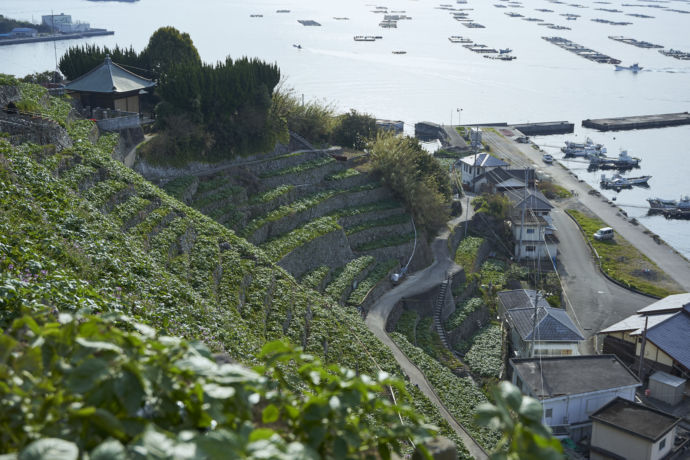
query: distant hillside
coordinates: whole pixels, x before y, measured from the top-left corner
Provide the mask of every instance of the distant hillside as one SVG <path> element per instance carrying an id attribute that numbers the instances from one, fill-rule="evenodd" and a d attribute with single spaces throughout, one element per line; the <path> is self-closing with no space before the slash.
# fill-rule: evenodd
<path id="1" fill-rule="evenodd" d="M 23 311 L 48 307 L 62 313 L 84 308 L 97 313 L 114 311 L 125 313 L 168 334 L 201 340 L 215 351 L 222 351 L 244 364 L 254 364 L 264 342 L 284 337 L 325 361 L 375 376 L 380 369 L 402 377 L 393 355 L 368 330 L 354 309 L 339 307 L 335 301 L 299 284 L 287 271 L 276 264 L 286 247 L 279 232 L 273 240 L 257 237 L 256 231 L 244 233 L 263 245 L 261 249 L 238 236 L 234 232 L 169 195 L 110 157 L 118 139 L 113 136 L 97 137 L 93 124 L 87 120 L 67 121 L 69 108 L 65 102 L 47 97 L 42 87 L 24 84 L 20 87 L 25 106 L 39 107 L 48 119 L 40 122 L 68 132 L 73 144 L 61 150 L 54 145 L 12 144 L 0 133 L 0 282 L 4 294 L 0 302 L 0 323 L 4 328 Z M 200 180 L 188 199 L 209 214 L 213 211 L 202 203 L 223 203 L 221 196 L 234 189 L 215 190 L 225 181 L 210 177 Z M 417 407 L 465 452 L 459 440 L 417 388 L 410 387 Z M 249 196 L 237 213 L 246 227 L 263 228 L 255 222 L 273 211 L 250 215 L 261 200 Z M 284 231 L 287 235 L 310 224 L 294 221 Z M 259 188 L 254 196 L 264 196 L 268 190 Z M 332 220 L 321 225 L 342 225 Z M 265 180 L 277 171 L 267 170 Z"/>

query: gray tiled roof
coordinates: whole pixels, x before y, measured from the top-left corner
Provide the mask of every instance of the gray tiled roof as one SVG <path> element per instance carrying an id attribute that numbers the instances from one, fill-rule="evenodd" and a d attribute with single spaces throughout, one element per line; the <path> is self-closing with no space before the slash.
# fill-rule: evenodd
<path id="1" fill-rule="evenodd" d="M 504 309 L 509 310 L 515 308 L 519 308 L 534 307 L 534 303 L 537 291 L 533 290 L 517 289 L 519 290 L 500 291 L 497 295 Z M 538 300 L 539 306 L 550 307 L 549 303 L 541 295 Z"/>
<path id="2" fill-rule="evenodd" d="M 527 197 L 525 197 L 524 191 L 511 190 L 504 193 L 511 202 L 515 208 L 522 207 L 523 200 L 525 201 L 526 209 L 548 211 L 553 208 L 549 201 L 541 192 L 532 190 L 527 192 Z"/>
<path id="3" fill-rule="evenodd" d="M 508 163 L 503 161 L 498 158 L 494 157 L 487 153 L 482 153 L 480 154 L 470 155 L 465 157 L 461 159 L 461 162 L 474 166 L 491 167 L 508 166 Z"/>
<path id="4" fill-rule="evenodd" d="M 528 308 L 522 308 L 512 309 L 507 312 L 508 319 L 512 326 L 516 329 L 520 336 L 524 341 L 528 341 L 532 340 L 534 335 L 536 341 L 559 342 L 577 342 L 585 339 L 564 310 L 550 307 L 538 307 L 537 314 L 536 328 L 534 328 L 534 308 L 530 307 Z"/>
<path id="5" fill-rule="evenodd" d="M 106 57 L 104 63 L 69 83 L 64 87 L 69 91 L 76 91 L 94 93 L 125 93 L 139 90 L 155 86 L 155 82 L 132 73 L 112 62 L 111 57 Z"/>
<path id="6" fill-rule="evenodd" d="M 614 355 L 591 355 L 589 356 L 545 357 L 523 359 L 510 359 L 511 364 L 522 381 L 530 390 L 531 395 L 543 400 L 558 397 L 640 385 L 639 379 Z"/>
<path id="7" fill-rule="evenodd" d="M 686 368 L 690 370 L 690 305 L 686 305 L 681 311 L 665 321 L 647 330 L 646 338 Z"/>

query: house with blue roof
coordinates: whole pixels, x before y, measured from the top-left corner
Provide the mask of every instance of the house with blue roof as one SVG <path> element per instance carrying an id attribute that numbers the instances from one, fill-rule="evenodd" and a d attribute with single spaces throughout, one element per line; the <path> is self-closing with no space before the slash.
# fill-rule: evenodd
<path id="1" fill-rule="evenodd" d="M 578 345 L 584 338 L 565 310 L 551 307 L 545 299 L 534 290 L 522 290 L 504 291 L 498 293 L 501 315 L 508 329 L 511 344 L 512 356 L 516 358 L 528 358 L 534 356 L 561 356 L 580 355 Z"/>

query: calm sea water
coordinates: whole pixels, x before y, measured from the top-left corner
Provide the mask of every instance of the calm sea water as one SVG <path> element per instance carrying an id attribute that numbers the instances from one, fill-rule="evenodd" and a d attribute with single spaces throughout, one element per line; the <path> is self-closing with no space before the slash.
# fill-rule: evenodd
<path id="1" fill-rule="evenodd" d="M 659 54 L 656 50 L 641 49 L 606 38 L 610 35 L 622 35 L 690 52 L 690 15 L 623 3 L 654 4 L 635 0 L 610 0 L 610 4 L 581 0 L 586 9 L 539 0 L 524 0 L 521 8 L 497 8 L 490 2 L 475 0 L 452 6 L 471 9 L 469 16 L 487 28 L 467 29 L 437 6 L 453 1 L 399 0 L 373 4 L 373 0 L 255 0 L 250 2 L 233 0 L 142 0 L 134 4 L 77 0 L 1 0 L 0 15 L 39 22 L 40 15 L 63 12 L 95 26 L 116 31 L 114 36 L 55 43 L 58 57 L 73 44 L 130 45 L 139 50 L 145 46 L 151 33 L 160 26 L 171 25 L 190 34 L 204 61 L 247 55 L 278 63 L 288 85 L 307 98 L 331 102 L 340 110 L 354 108 L 384 118 L 405 120 L 409 131 L 413 123 L 424 119 L 444 123 L 518 122 L 568 120 L 579 124 L 582 119 L 686 111 L 690 109 L 690 61 L 680 61 Z M 587 136 L 605 144 L 612 155 L 622 148 L 643 159 L 641 168 L 632 175 L 652 174 L 651 188 L 609 192 L 625 210 L 690 258 L 690 221 L 669 221 L 661 217 L 646 217 L 647 196 L 674 198 L 690 193 L 690 126 L 603 134 L 577 127 L 574 135 L 541 137 L 538 142 L 555 153 L 565 139 L 583 139 Z M 22 75 L 55 67 L 54 43 L 40 43 L 0 48 L 0 72 Z M 624 64 L 640 63 L 645 70 L 637 74 L 614 71 L 613 65 L 595 64 L 542 40 L 541 36 L 560 36 L 622 60 Z M 461 35 L 495 48 L 512 48 L 518 59 L 512 62 L 492 61 L 448 41 L 450 35 Z M 397 30 L 377 27 L 383 15 L 372 13 L 376 5 L 404 11 L 412 20 L 399 22 Z M 503 14 L 510 11 L 573 28 L 569 31 L 558 31 Z M 599 173 L 587 173 L 583 164 L 570 164 L 589 184 L 598 185 Z M 690 10 L 688 1 L 654 2 L 667 8 Z M 353 35 L 382 35 L 383 39 L 373 43 L 353 41 Z M 590 21 L 594 18 L 633 22 L 628 26 L 614 26 Z M 304 27 L 296 20 L 309 18 L 323 24 L 319 27 Z M 566 21 L 562 13 L 581 14 L 577 21 Z M 647 14 L 655 18 L 635 18 L 625 13 Z M 624 13 L 608 13 L 595 8 L 620 9 Z M 391 53 L 394 49 L 408 52 L 402 56 Z M 250 14 L 263 14 L 263 18 L 250 18 Z M 535 11 L 544 8 L 554 10 L 550 13 Z M 288 9 L 291 13 L 275 13 L 279 9 Z"/>

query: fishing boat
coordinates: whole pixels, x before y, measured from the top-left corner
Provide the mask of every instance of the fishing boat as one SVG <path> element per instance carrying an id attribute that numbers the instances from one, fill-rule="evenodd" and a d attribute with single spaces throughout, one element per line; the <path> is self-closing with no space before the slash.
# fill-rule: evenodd
<path id="1" fill-rule="evenodd" d="M 391 54 L 403 55 L 401 54 L 406 54 L 407 52 L 403 50 L 395 50 L 391 52 L 393 53 Z"/>
<path id="2" fill-rule="evenodd" d="M 638 63 L 634 63 L 633 65 L 629 66 L 627 66 L 615 65 L 615 70 L 618 71 L 625 70 L 629 70 L 635 73 L 636 73 L 644 68 L 640 67 Z"/>
<path id="3" fill-rule="evenodd" d="M 618 170 L 637 168 L 641 160 L 640 158 L 628 156 L 627 150 L 622 150 L 617 158 L 613 158 L 602 156 L 590 156 L 589 158 L 590 162 L 589 167 L 590 170 L 597 169 L 620 169 Z"/>
<path id="4" fill-rule="evenodd" d="M 560 149 L 568 157 L 583 157 L 588 158 L 605 155 L 607 151 L 605 147 L 601 144 L 594 143 L 588 136 L 584 143 L 580 143 L 565 141 L 565 146 Z"/>
<path id="5" fill-rule="evenodd" d="M 472 43 L 472 40 L 468 38 L 460 36 L 450 36 L 449 39 L 450 42 L 455 43 Z"/>
<path id="6" fill-rule="evenodd" d="M 651 198 L 647 198 L 651 210 L 666 210 L 681 209 L 690 210 L 690 196 L 685 196 L 678 200 L 671 199 Z"/>
<path id="7" fill-rule="evenodd" d="M 499 49 L 499 53 L 501 54 L 505 54 L 513 52 L 512 51 L 512 49 L 508 48 L 504 49 Z"/>
<path id="8" fill-rule="evenodd" d="M 293 47 L 298 49 L 302 49 L 302 46 L 299 44 L 293 44 Z"/>
<path id="9" fill-rule="evenodd" d="M 360 36 L 354 36 L 354 41 L 359 41 L 372 42 L 376 40 L 376 37 L 372 36 L 364 36 L 358 35 Z"/>
<path id="10" fill-rule="evenodd" d="M 615 173 L 612 177 L 608 178 L 605 174 L 602 174 L 600 184 L 604 189 L 613 189 L 618 191 L 624 188 L 630 188 L 633 186 L 640 186 L 647 187 L 649 183 L 647 183 L 651 176 L 627 177 L 623 177 L 622 175 Z"/>

